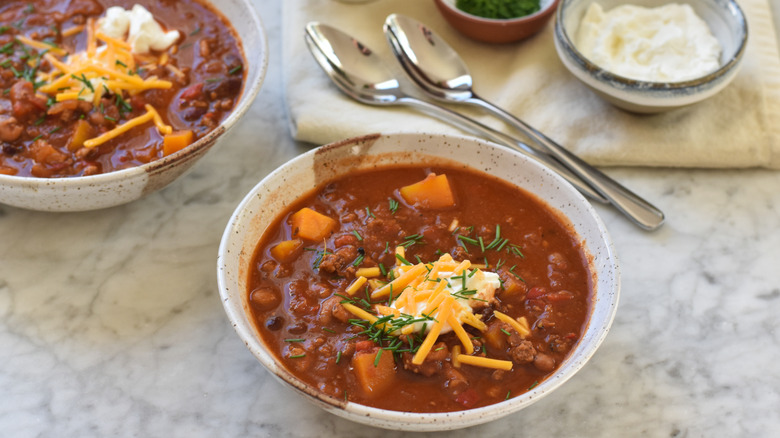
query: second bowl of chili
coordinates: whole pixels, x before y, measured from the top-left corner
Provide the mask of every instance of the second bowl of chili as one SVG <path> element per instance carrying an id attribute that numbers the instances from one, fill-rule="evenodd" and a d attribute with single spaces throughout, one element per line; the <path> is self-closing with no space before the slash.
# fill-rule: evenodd
<path id="1" fill-rule="evenodd" d="M 213 6 L 205 0 L 190 0 L 174 3 L 139 0 L 130 2 L 96 0 L 63 6 L 53 0 L 13 1 L 0 7 L 1 16 L 13 18 L 13 25 L 1 26 L 0 40 L 0 85 L 4 91 L 0 99 L 0 202 L 24 208 L 48 211 L 83 211 L 127 203 L 167 185 L 192 166 L 244 115 L 260 89 L 267 66 L 267 43 L 261 21 L 248 0 L 230 0 Z"/>
<path id="2" fill-rule="evenodd" d="M 466 137 L 417 134 L 373 135 L 324 146 L 292 160 L 260 182 L 237 208 L 223 236 L 218 263 L 218 279 L 224 307 L 240 337 L 265 367 L 331 413 L 374 426 L 408 430 L 445 430 L 469 426 L 499 418 L 533 403 L 565 382 L 590 358 L 607 333 L 616 308 L 619 291 L 618 265 L 608 234 L 592 207 L 570 185 L 548 170 L 505 148 Z"/>

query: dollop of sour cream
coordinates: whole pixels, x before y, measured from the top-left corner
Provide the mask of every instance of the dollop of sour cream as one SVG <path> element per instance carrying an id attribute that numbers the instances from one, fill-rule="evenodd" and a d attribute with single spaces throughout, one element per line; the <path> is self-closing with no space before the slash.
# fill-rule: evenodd
<path id="1" fill-rule="evenodd" d="M 591 3 L 580 24 L 575 43 L 578 50 L 593 63 L 608 71 L 632 79 L 659 82 L 679 82 L 703 76 L 719 68 L 720 45 L 706 24 L 688 4 L 682 5 L 673 3 L 654 8 L 647 8 L 630 5 L 622 5 L 605 12 L 599 4 Z"/>
<path id="2" fill-rule="evenodd" d="M 444 292 L 455 296 L 458 302 L 472 309 L 482 308 L 495 298 L 495 290 L 502 286 L 497 273 L 477 269 L 469 272 L 464 281 L 461 275 L 456 276 L 454 272 L 439 272 L 439 278 L 447 283 Z M 405 314 L 410 314 L 416 317 L 421 317 L 423 309 L 421 305 L 413 312 L 404 306 L 398 307 L 396 301 L 390 306 Z M 421 332 L 425 327 L 425 332 L 431 331 L 432 321 L 424 322 L 414 322 L 414 332 Z M 464 308 L 455 316 L 458 321 L 464 323 L 464 314 L 469 311 Z M 446 333 L 452 331 L 451 326 L 445 322 L 440 333 Z M 429 316 L 436 319 L 439 311 L 435 311 Z"/>
<path id="3" fill-rule="evenodd" d="M 143 54 L 148 53 L 152 50 L 162 51 L 167 49 L 179 39 L 180 35 L 178 31 L 165 32 L 149 11 L 141 5 L 136 4 L 130 11 L 118 6 L 108 8 L 104 17 L 99 20 L 98 25 L 99 30 L 109 37 L 121 40 L 126 40 L 131 46 L 131 51 L 136 54 Z"/>

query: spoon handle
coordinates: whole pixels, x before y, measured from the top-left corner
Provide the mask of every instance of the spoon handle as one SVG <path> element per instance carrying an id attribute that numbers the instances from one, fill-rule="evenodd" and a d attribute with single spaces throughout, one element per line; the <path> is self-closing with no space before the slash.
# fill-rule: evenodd
<path id="1" fill-rule="evenodd" d="M 464 101 L 484 108 L 518 129 L 543 148 L 553 157 L 574 174 L 578 176 L 605 198 L 615 207 L 643 229 L 650 230 L 656 229 L 663 224 L 665 217 L 662 211 L 621 184 L 561 146 L 545 135 L 510 113 L 475 95 Z"/>
<path id="2" fill-rule="evenodd" d="M 546 154 L 540 153 L 519 140 L 461 114 L 435 104 L 412 97 L 406 96 L 398 99 L 397 103 L 413 106 L 421 109 L 455 125 L 484 136 L 490 140 L 514 149 L 535 160 L 540 162 L 556 171 L 560 175 L 578 189 L 583 194 L 597 201 L 604 203 L 608 202 L 606 198 L 597 192 L 581 179 L 568 170 L 557 161 Z"/>

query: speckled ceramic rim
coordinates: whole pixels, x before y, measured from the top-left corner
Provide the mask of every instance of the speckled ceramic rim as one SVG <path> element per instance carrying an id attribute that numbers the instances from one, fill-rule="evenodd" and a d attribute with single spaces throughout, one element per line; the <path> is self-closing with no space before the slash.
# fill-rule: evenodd
<path id="1" fill-rule="evenodd" d="M 511 19 L 495 19 L 477 16 L 463 11 L 457 8 L 454 4 L 454 0 L 442 0 L 441 3 L 459 16 L 475 21 L 494 24 L 508 25 L 523 22 L 532 19 L 537 16 L 545 14 L 549 9 L 555 7 L 559 0 L 541 0 L 541 5 L 540 10 L 528 15 Z"/>
<path id="2" fill-rule="evenodd" d="M 218 138 L 224 135 L 247 112 L 260 90 L 267 70 L 268 58 L 268 45 L 262 22 L 250 0 L 232 0 L 241 4 L 248 20 L 258 31 L 258 41 L 252 41 L 252 47 L 247 47 L 241 35 L 238 35 L 247 60 L 246 50 L 263 50 L 260 65 L 250 65 L 251 71 L 247 72 L 247 81 L 244 85 L 240 99 L 229 116 L 215 129 L 188 147 L 173 154 L 140 166 L 96 175 L 65 178 L 45 178 L 14 176 L 0 174 L 0 186 L 17 187 L 27 190 L 34 190 L 55 184 L 63 195 L 67 193 L 77 195 L 80 189 L 90 187 L 98 187 L 119 181 L 129 181 L 128 186 L 147 175 L 154 175 L 200 156 L 213 146 Z M 220 11 L 219 2 L 203 0 L 213 5 L 214 9 Z M 38 210 L 49 210 L 46 208 L 35 208 L 28 206 L 19 206 L 23 208 L 32 208 Z M 117 203 L 95 207 L 102 208 L 118 205 Z M 71 211 L 67 208 L 50 210 L 53 211 Z M 72 211 L 85 211 L 90 208 L 80 208 Z"/>
<path id="3" fill-rule="evenodd" d="M 389 429 L 417 431 L 450 430 L 479 424 L 514 413 L 544 397 L 569 379 L 589 360 L 606 336 L 615 314 L 620 288 L 619 268 L 612 243 L 605 226 L 592 207 L 571 185 L 550 170 L 510 149 L 469 137 L 428 134 L 375 134 L 323 146 L 294 158 L 267 176 L 250 191 L 235 210 L 224 232 L 219 250 L 217 265 L 218 286 L 225 311 L 234 328 L 247 347 L 273 375 L 294 388 L 308 400 L 330 412 L 356 422 Z M 344 171 L 380 165 L 443 162 L 508 176 L 511 182 L 544 199 L 552 208 L 567 211 L 569 220 L 582 240 L 586 253 L 591 255 L 595 289 L 589 325 L 572 353 L 555 374 L 525 394 L 491 406 L 452 413 L 422 414 L 384 410 L 365 406 L 324 395 L 299 381 L 280 365 L 262 344 L 254 326 L 249 320 L 246 285 L 252 257 L 257 241 L 246 235 L 261 236 L 265 226 L 290 203 L 317 185 L 316 173 L 323 173 L 321 183 Z"/>
<path id="4" fill-rule="evenodd" d="M 557 36 L 562 48 L 567 54 L 569 59 L 594 75 L 602 78 L 622 84 L 627 87 L 664 90 L 678 90 L 700 86 L 707 83 L 714 82 L 727 75 L 743 56 L 748 38 L 748 26 L 743 12 L 735 0 L 727 0 L 727 5 L 730 11 L 739 22 L 742 32 L 739 45 L 733 56 L 717 70 L 705 76 L 687 81 L 679 82 L 663 82 L 643 81 L 624 77 L 610 72 L 589 61 L 576 47 L 567 32 L 564 25 L 564 16 L 569 5 L 573 0 L 562 0 L 557 10 L 554 31 Z"/>

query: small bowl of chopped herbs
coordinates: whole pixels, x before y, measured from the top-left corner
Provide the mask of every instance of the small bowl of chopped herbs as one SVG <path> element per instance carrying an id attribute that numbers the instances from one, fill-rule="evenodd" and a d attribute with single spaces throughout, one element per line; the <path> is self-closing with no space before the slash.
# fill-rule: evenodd
<path id="1" fill-rule="evenodd" d="M 558 0 L 435 0 L 436 5 L 449 24 L 468 37 L 478 41 L 489 43 L 510 43 L 519 41 L 532 36 L 544 28 L 547 23 L 554 14 L 558 4 Z"/>

